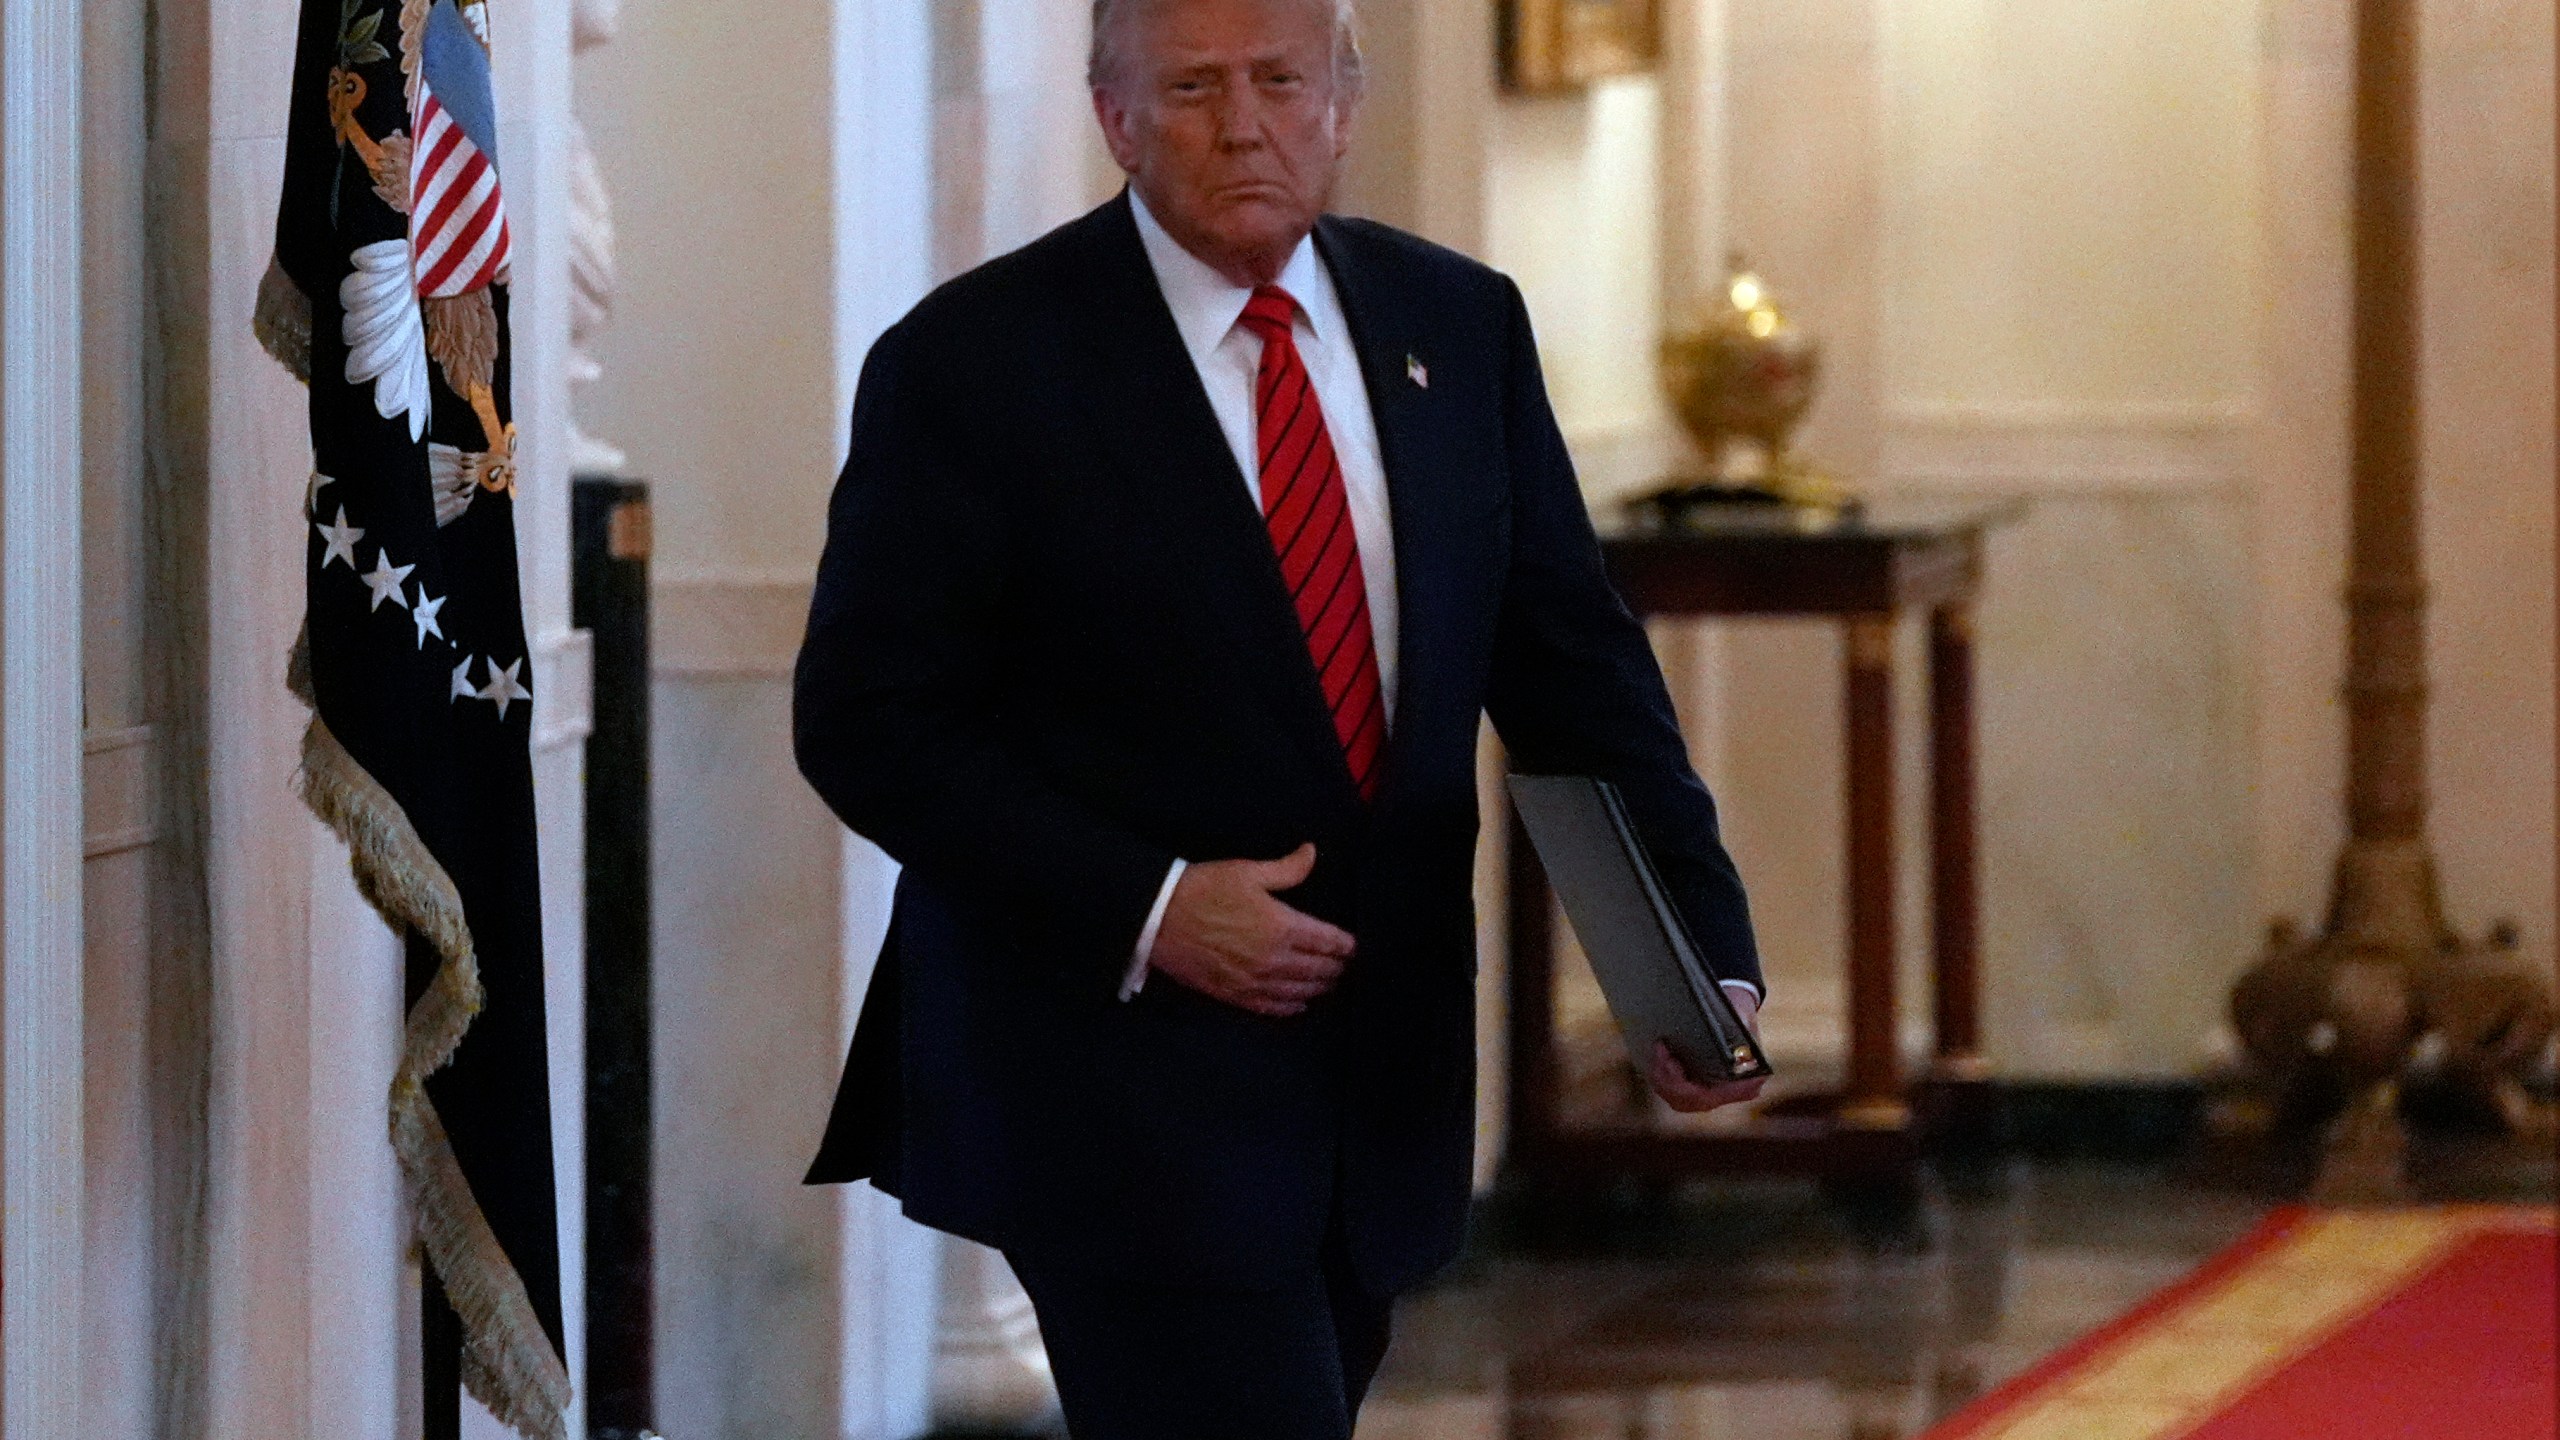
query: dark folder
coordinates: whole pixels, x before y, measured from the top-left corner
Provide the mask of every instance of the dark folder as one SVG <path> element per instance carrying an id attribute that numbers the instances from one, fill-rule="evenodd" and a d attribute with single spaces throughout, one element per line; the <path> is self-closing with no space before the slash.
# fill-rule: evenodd
<path id="1" fill-rule="evenodd" d="M 1665 1042 L 1694 1078 L 1705 1084 L 1769 1075 L 1766 1057 L 1703 957 L 1656 871 L 1613 783 L 1589 777 L 1512 775 L 1510 793 L 1621 1031 L 1631 1063 L 1641 1072 L 1649 1070 L 1656 1041 Z"/>

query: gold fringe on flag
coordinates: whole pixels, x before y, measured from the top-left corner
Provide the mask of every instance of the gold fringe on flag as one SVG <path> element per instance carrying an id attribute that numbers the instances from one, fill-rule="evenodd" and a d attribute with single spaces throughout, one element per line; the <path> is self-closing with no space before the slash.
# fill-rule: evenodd
<path id="1" fill-rule="evenodd" d="M 307 637 L 298 637 L 288 662 L 287 686 L 314 712 L 305 734 L 295 788 L 310 810 L 349 846 L 351 871 L 359 891 L 393 930 L 418 934 L 442 957 L 437 973 L 407 1015 L 401 1061 L 389 1092 L 389 1130 L 424 1249 L 462 1323 L 465 1388 L 501 1421 L 534 1440 L 564 1440 L 570 1384 L 524 1285 L 477 1204 L 423 1083 L 449 1060 L 485 1001 L 460 894 L 395 800 L 339 743 L 319 715 L 310 683 Z"/>

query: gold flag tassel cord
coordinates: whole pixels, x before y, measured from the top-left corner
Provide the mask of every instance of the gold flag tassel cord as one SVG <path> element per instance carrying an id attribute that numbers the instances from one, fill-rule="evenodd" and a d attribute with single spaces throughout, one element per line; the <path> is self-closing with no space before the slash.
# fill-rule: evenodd
<path id="1" fill-rule="evenodd" d="M 263 348 L 298 380 L 308 384 L 312 315 L 309 300 L 272 257 L 258 290 L 252 320 L 253 333 Z"/>
<path id="2" fill-rule="evenodd" d="M 437 973 L 407 1015 L 400 1064 L 389 1092 L 389 1130 L 426 1254 L 463 1325 L 463 1384 L 498 1420 L 537 1440 L 563 1440 L 570 1384 L 522 1282 L 477 1204 L 423 1083 L 449 1060 L 484 1003 L 473 944 L 458 892 L 391 795 L 344 749 L 318 714 L 309 678 L 307 637 L 298 637 L 288 664 L 287 686 L 314 712 L 305 734 L 295 786 L 309 809 L 348 845 L 356 887 L 391 928 L 424 937 L 441 958 Z"/>

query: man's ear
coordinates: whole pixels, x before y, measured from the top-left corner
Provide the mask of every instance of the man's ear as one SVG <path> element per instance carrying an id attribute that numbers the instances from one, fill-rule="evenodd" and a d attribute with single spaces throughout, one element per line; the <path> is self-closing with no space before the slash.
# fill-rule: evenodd
<path id="1" fill-rule="evenodd" d="M 1138 169 L 1140 148 L 1135 132 L 1136 118 L 1133 109 L 1107 86 L 1095 86 L 1091 92 L 1093 107 L 1108 150 L 1123 172 L 1134 176 Z"/>

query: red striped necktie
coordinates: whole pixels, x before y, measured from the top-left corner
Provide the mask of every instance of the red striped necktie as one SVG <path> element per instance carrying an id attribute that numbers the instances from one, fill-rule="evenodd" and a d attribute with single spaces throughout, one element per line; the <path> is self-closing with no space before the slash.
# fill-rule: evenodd
<path id="1" fill-rule="evenodd" d="M 1362 567 L 1341 469 L 1315 392 L 1291 331 L 1298 304 L 1284 289 L 1267 285 L 1256 289 L 1240 320 L 1264 342 L 1257 379 L 1257 429 L 1260 465 L 1259 490 L 1268 530 L 1350 771 L 1364 800 L 1374 798 L 1386 734 L 1384 702 Z"/>

